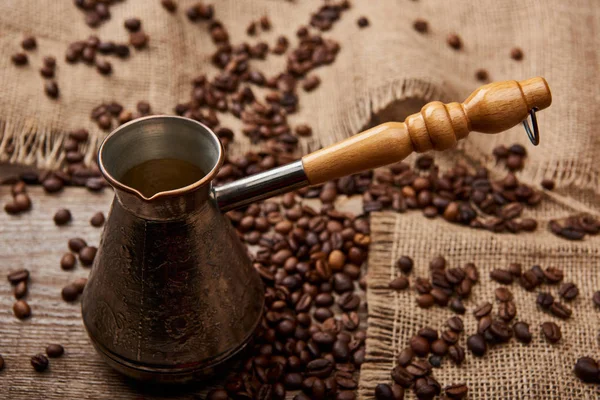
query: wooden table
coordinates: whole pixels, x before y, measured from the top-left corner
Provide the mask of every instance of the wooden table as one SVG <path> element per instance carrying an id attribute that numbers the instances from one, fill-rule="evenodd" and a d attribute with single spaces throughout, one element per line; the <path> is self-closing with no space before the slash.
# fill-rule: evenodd
<path id="1" fill-rule="evenodd" d="M 3 276 L 14 269 L 25 268 L 30 271 L 29 293 L 26 298 L 32 309 L 32 316 L 25 320 L 19 320 L 13 315 L 12 308 L 14 302 L 13 287 L 4 277 L 0 279 L 0 352 L 5 360 L 5 368 L 0 373 L 0 399 L 20 400 L 57 399 L 152 399 L 175 398 L 179 400 L 203 399 L 207 390 L 200 385 L 169 387 L 158 387 L 150 385 L 140 385 L 125 378 L 107 366 L 93 348 L 84 329 L 81 317 L 80 300 L 70 304 L 61 299 L 61 290 L 66 284 L 79 277 L 86 277 L 91 269 L 78 264 L 73 271 L 63 271 L 60 267 L 60 257 L 68 251 L 67 240 L 74 237 L 82 237 L 91 245 L 97 245 L 102 229 L 92 227 L 89 223 L 91 216 L 99 210 L 107 214 L 114 194 L 108 189 L 101 193 L 91 193 L 85 189 L 69 188 L 58 194 L 46 195 L 40 187 L 28 187 L 33 204 L 32 210 L 18 216 L 12 216 L 0 211 L 0 253 L 2 266 L 0 270 Z M 59 343 L 65 347 L 65 354 L 60 358 L 50 359 L 50 368 L 42 373 L 35 372 L 30 364 L 30 357 L 38 353 L 45 353 L 45 347 L 51 343 Z M 52 217 L 58 208 L 68 208 L 74 217 L 70 224 L 59 228 L 54 223 Z M 359 210 L 362 202 L 359 197 L 351 200 L 342 200 L 337 209 L 347 211 Z M 3 204 L 11 199 L 10 186 L 0 186 L 0 198 Z M 362 323 L 367 322 L 363 312 Z"/>

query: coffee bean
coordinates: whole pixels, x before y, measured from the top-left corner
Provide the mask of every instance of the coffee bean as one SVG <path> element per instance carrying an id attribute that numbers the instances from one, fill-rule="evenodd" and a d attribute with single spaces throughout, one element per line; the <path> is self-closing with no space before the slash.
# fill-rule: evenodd
<path id="1" fill-rule="evenodd" d="M 513 325 L 513 330 L 516 338 L 520 341 L 526 344 L 530 343 L 532 339 L 532 335 L 529 329 L 529 325 L 525 322 L 519 321 Z"/>
<path id="2" fill-rule="evenodd" d="M 434 297 L 430 294 L 422 294 L 417 297 L 417 303 L 419 307 L 424 308 L 429 308 L 434 305 L 435 301 Z"/>
<path id="3" fill-rule="evenodd" d="M 42 66 L 44 67 L 40 68 L 40 74 L 45 78 L 53 78 L 55 74 L 54 68 L 53 68 L 46 66 Z"/>
<path id="4" fill-rule="evenodd" d="M 448 386 L 444 389 L 447 396 L 452 399 L 460 399 L 465 398 L 468 392 L 468 388 L 466 384 L 462 383 L 460 384 L 455 384 Z"/>
<path id="5" fill-rule="evenodd" d="M 516 306 L 514 302 L 510 301 L 505 301 L 507 302 L 502 302 L 498 307 L 498 315 L 502 320 L 507 321 L 507 322 L 513 320 L 516 315 Z"/>
<path id="6" fill-rule="evenodd" d="M 498 283 L 507 284 L 511 284 L 513 281 L 513 275 L 507 270 L 499 269 L 495 269 L 490 272 L 490 278 L 498 282 Z"/>
<path id="7" fill-rule="evenodd" d="M 455 297 L 450 300 L 449 305 L 449 306 L 453 312 L 460 314 L 464 314 L 466 312 L 466 308 L 460 299 Z"/>
<path id="8" fill-rule="evenodd" d="M 477 332 L 477 333 L 482 335 L 488 330 L 491 325 L 492 321 L 491 315 L 487 315 L 483 317 L 478 321 Z"/>
<path id="9" fill-rule="evenodd" d="M 476 79 L 479 81 L 485 82 L 488 81 L 489 77 L 487 70 L 483 69 L 478 69 L 475 73 Z"/>
<path id="10" fill-rule="evenodd" d="M 75 286 L 80 294 L 83 293 L 85 287 L 87 283 L 87 278 L 76 278 L 72 283 L 73 286 Z"/>
<path id="11" fill-rule="evenodd" d="M 303 85 L 303 89 L 308 92 L 312 91 L 320 85 L 321 81 L 319 77 L 315 75 L 309 75 L 304 81 Z"/>
<path id="12" fill-rule="evenodd" d="M 457 34 L 452 33 L 447 36 L 447 42 L 449 46 L 456 50 L 460 50 L 462 46 L 462 42 L 460 38 Z"/>
<path id="13" fill-rule="evenodd" d="M 556 343 L 560 340 L 562 336 L 561 331 L 559 326 L 553 322 L 544 322 L 541 326 L 542 332 L 547 341 L 551 343 Z"/>
<path id="14" fill-rule="evenodd" d="M 491 312 L 493 307 L 491 303 L 487 302 L 484 302 L 479 305 L 473 310 L 473 314 L 475 318 L 479 319 L 487 315 Z"/>
<path id="15" fill-rule="evenodd" d="M 427 377 L 416 379 L 414 391 L 416 396 L 419 400 L 429 400 L 440 394 L 441 390 L 441 386 L 435 379 L 428 375 Z"/>
<path id="16" fill-rule="evenodd" d="M 460 268 L 450 268 L 445 271 L 445 276 L 448 282 L 454 285 L 456 285 L 460 283 L 466 276 L 466 274 L 464 270 Z"/>
<path id="17" fill-rule="evenodd" d="M 402 272 L 407 274 L 411 272 L 413 268 L 413 261 L 410 257 L 406 256 L 401 256 L 396 262 L 395 264 L 398 269 Z"/>
<path id="18" fill-rule="evenodd" d="M 128 31 L 133 32 L 137 32 L 141 27 L 141 20 L 137 18 L 129 18 L 124 21 L 124 26 Z"/>
<path id="19" fill-rule="evenodd" d="M 555 301 L 550 307 L 549 309 L 552 315 L 562 319 L 566 319 L 570 318 L 572 314 L 572 310 L 563 304 Z"/>
<path id="20" fill-rule="evenodd" d="M 66 224 L 71 221 L 72 217 L 70 211 L 67 209 L 59 209 L 55 214 L 53 218 L 54 221 L 56 225 L 61 226 Z"/>
<path id="21" fill-rule="evenodd" d="M 9 273 L 7 276 L 8 281 L 12 284 L 15 285 L 23 281 L 27 281 L 29 278 L 30 274 L 28 270 L 26 269 L 20 269 Z"/>
<path id="22" fill-rule="evenodd" d="M 350 352 L 349 348 L 348 343 L 347 343 L 343 341 L 338 340 L 334 342 L 332 350 L 332 354 L 337 362 L 346 362 L 349 360 Z"/>
<path id="23" fill-rule="evenodd" d="M 403 349 L 398 356 L 398 364 L 404 367 L 408 365 L 413 359 L 415 355 L 415 354 L 412 349 L 413 348 L 408 347 L 404 349 Z"/>
<path id="24" fill-rule="evenodd" d="M 46 81 L 44 85 L 44 89 L 47 96 L 54 99 L 59 97 L 59 89 L 57 84 L 55 81 L 49 80 L 51 81 Z"/>
<path id="25" fill-rule="evenodd" d="M 169 12 L 175 12 L 177 9 L 177 3 L 173 0 L 161 0 L 161 5 Z"/>
<path id="26" fill-rule="evenodd" d="M 31 209 L 31 201 L 29 197 L 26 193 L 20 193 L 14 196 L 14 203 L 18 211 L 21 212 Z"/>
<path id="27" fill-rule="evenodd" d="M 570 282 L 566 283 L 562 283 L 560 287 L 559 290 L 560 297 L 561 295 L 564 299 L 568 301 L 572 300 L 578 296 L 579 292 L 579 291 L 577 287 L 574 283 Z"/>
<path id="28" fill-rule="evenodd" d="M 104 224 L 105 220 L 104 214 L 102 212 L 98 212 L 94 214 L 90 220 L 90 224 L 95 227 L 100 227 Z"/>
<path id="29" fill-rule="evenodd" d="M 449 298 L 445 291 L 437 287 L 432 289 L 430 293 L 431 295 L 434 299 L 435 303 L 443 307 L 447 305 L 449 300 Z"/>
<path id="30" fill-rule="evenodd" d="M 75 253 L 79 253 L 84 247 L 87 247 L 87 243 L 81 238 L 73 238 L 68 241 L 68 245 L 69 249 Z"/>
<path id="31" fill-rule="evenodd" d="M 16 299 L 20 299 L 26 296 L 28 288 L 27 286 L 27 282 L 25 281 L 21 281 L 15 286 L 14 291 L 14 295 Z"/>
<path id="32" fill-rule="evenodd" d="M 429 327 L 420 328 L 417 334 L 428 340 L 429 342 L 433 342 L 439 338 L 438 331 Z"/>
<path id="33" fill-rule="evenodd" d="M 60 263 L 61 269 L 66 270 L 72 270 L 75 266 L 76 261 L 75 256 L 71 253 L 65 253 L 62 257 Z"/>
<path id="34" fill-rule="evenodd" d="M 563 273 L 560 269 L 552 267 L 548 267 L 543 273 L 546 280 L 550 283 L 557 283 L 563 280 Z"/>
<path id="35" fill-rule="evenodd" d="M 517 47 L 516 47 L 511 50 L 510 55 L 512 59 L 519 61 L 523 59 L 523 53 L 521 49 Z"/>
<path id="36" fill-rule="evenodd" d="M 498 320 L 494 320 L 491 324 L 489 328 L 489 332 L 493 335 L 497 342 L 507 342 L 512 336 L 513 332 L 507 324 L 503 321 Z"/>
<path id="37" fill-rule="evenodd" d="M 476 356 L 480 357 L 484 355 L 487 349 L 487 345 L 483 336 L 479 334 L 475 334 L 468 337 L 467 342 L 467 346 L 470 351 Z"/>
<path id="38" fill-rule="evenodd" d="M 15 53 L 17 54 L 13 54 L 11 57 L 12 62 L 17 66 L 22 66 L 27 64 L 28 62 L 28 58 L 26 54 L 24 53 Z"/>
<path id="39" fill-rule="evenodd" d="M 378 400 L 394 400 L 394 393 L 393 393 L 390 385 L 384 384 L 378 384 L 375 389 L 375 399 Z"/>
<path id="40" fill-rule="evenodd" d="M 522 267 L 520 263 L 510 263 L 508 267 L 509 272 L 516 278 L 517 278 L 521 277 L 522 273 Z"/>
<path id="41" fill-rule="evenodd" d="M 597 362 L 593 358 L 589 357 L 582 357 L 577 360 L 574 368 L 574 372 L 577 377 L 584 382 L 592 383 L 596 383 L 600 381 L 600 370 Z"/>
<path id="42" fill-rule="evenodd" d="M 360 17 L 359 17 L 357 21 L 357 25 L 361 28 L 367 27 L 369 25 L 369 21 L 366 17 L 362 16 Z"/>
<path id="43" fill-rule="evenodd" d="M 464 348 L 457 344 L 449 346 L 448 351 L 449 356 L 456 365 L 459 365 L 464 361 L 465 357 L 465 353 Z"/>
<path id="44" fill-rule="evenodd" d="M 414 377 L 422 377 L 427 375 L 431 372 L 432 368 L 431 364 L 427 361 L 423 360 L 415 360 L 406 367 L 406 371 Z"/>
<path id="45" fill-rule="evenodd" d="M 500 287 L 495 289 L 495 295 L 497 300 L 501 302 L 506 302 L 512 300 L 513 298 L 512 292 L 508 289 L 504 287 Z"/>
<path id="46" fill-rule="evenodd" d="M 28 318 L 31 314 L 31 309 L 29 305 L 26 301 L 23 300 L 19 300 L 14 303 L 13 308 L 13 312 L 15 316 L 19 319 L 24 319 Z"/>
<path id="47" fill-rule="evenodd" d="M 428 358 L 428 362 L 435 368 L 440 368 L 441 366 L 443 357 L 438 355 L 432 355 Z"/>
<path id="48" fill-rule="evenodd" d="M 529 291 L 533 290 L 533 289 L 541 284 L 541 283 L 540 279 L 536 276 L 534 272 L 530 270 L 529 270 L 522 274 L 520 281 L 519 279 L 519 282 L 522 287 Z"/>
<path id="49" fill-rule="evenodd" d="M 24 50 L 31 50 L 36 48 L 37 46 L 36 38 L 32 36 L 27 36 L 22 40 L 21 45 Z"/>
<path id="50" fill-rule="evenodd" d="M 444 340 L 440 339 L 438 339 L 431 343 L 431 351 L 432 353 L 437 355 L 442 356 L 446 354 L 448 350 L 448 346 Z"/>
<path id="51" fill-rule="evenodd" d="M 356 398 L 354 391 L 346 390 L 342 390 L 344 391 L 339 391 L 336 395 L 335 400 L 355 400 Z"/>
<path id="52" fill-rule="evenodd" d="M 64 301 L 69 302 L 75 301 L 78 297 L 80 293 L 78 288 L 74 285 L 72 284 L 68 284 L 62 289 L 61 294 L 62 297 Z"/>
<path id="53" fill-rule="evenodd" d="M 64 347 L 58 344 L 51 344 L 46 347 L 46 353 L 49 357 L 54 358 L 62 356 L 64 353 Z"/>
<path id="54" fill-rule="evenodd" d="M 435 257 L 430 261 L 430 268 L 432 271 L 437 270 L 444 270 L 444 269 L 446 265 L 446 261 L 444 257 L 439 255 Z"/>
<path id="55" fill-rule="evenodd" d="M 410 346 L 414 353 L 418 356 L 424 357 L 428 354 L 430 350 L 430 346 L 429 341 L 425 338 L 416 334 L 415 336 L 411 337 L 410 342 Z"/>
<path id="56" fill-rule="evenodd" d="M 333 277 L 333 284 L 334 290 L 338 293 L 342 293 L 353 290 L 354 286 L 352 281 L 347 274 L 340 273 L 336 273 Z"/>
<path id="57" fill-rule="evenodd" d="M 283 381 L 284 384 L 287 390 L 296 390 L 300 388 L 302 384 L 303 379 L 301 373 L 292 372 L 285 375 Z"/>
<path id="58" fill-rule="evenodd" d="M 418 293 L 423 294 L 429 293 L 432 289 L 431 283 L 427 280 L 425 278 L 417 277 L 415 281 L 415 288 Z"/>
<path id="59" fill-rule="evenodd" d="M 97 252 L 97 248 L 93 246 L 87 246 L 82 248 L 79 252 L 79 259 L 82 265 L 86 266 L 90 266 L 93 262 Z"/>
<path id="60" fill-rule="evenodd" d="M 112 64 L 106 60 L 101 59 L 97 59 L 95 62 L 96 68 L 99 73 L 103 75 L 108 75 L 112 73 Z"/>
<path id="61" fill-rule="evenodd" d="M 422 33 L 426 33 L 428 30 L 428 22 L 422 19 L 418 19 L 413 22 L 413 27 L 417 32 Z"/>
<path id="62" fill-rule="evenodd" d="M 389 282 L 388 286 L 390 289 L 397 290 L 403 290 L 408 288 L 409 286 L 409 279 L 404 276 L 399 276 L 393 280 Z"/>
<path id="63" fill-rule="evenodd" d="M 592 297 L 592 300 L 596 307 L 600 307 L 600 291 L 596 291 L 596 293 L 595 291 Z"/>
<path id="64" fill-rule="evenodd" d="M 140 30 L 141 31 L 134 32 L 130 34 L 129 40 L 130 44 L 136 48 L 137 49 L 141 49 L 147 46 L 147 44 L 149 39 L 148 35 L 144 32 Z"/>
<path id="65" fill-rule="evenodd" d="M 333 370 L 333 366 L 332 362 L 324 358 L 318 358 L 308 363 L 306 367 L 306 372 L 308 376 L 314 376 L 320 378 L 325 378 L 329 376 Z"/>
<path id="66" fill-rule="evenodd" d="M 454 316 L 447 320 L 447 324 L 449 328 L 456 332 L 461 332 L 464 330 L 464 326 L 463 321 L 460 317 L 456 316 Z"/>
<path id="67" fill-rule="evenodd" d="M 44 371 L 48 368 L 49 362 L 48 358 L 42 354 L 37 354 L 31 358 L 30 362 L 35 371 L 39 372 L 43 372 Z"/>

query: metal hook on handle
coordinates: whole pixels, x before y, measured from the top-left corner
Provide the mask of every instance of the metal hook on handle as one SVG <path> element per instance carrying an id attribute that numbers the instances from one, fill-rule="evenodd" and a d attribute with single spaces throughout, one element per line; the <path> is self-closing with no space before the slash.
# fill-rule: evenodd
<path id="1" fill-rule="evenodd" d="M 531 119 L 533 127 L 533 132 L 529 125 L 527 118 L 522 122 L 529 139 L 534 146 L 537 146 L 539 143 L 539 132 L 536 115 L 537 108 L 532 108 L 529 112 Z"/>

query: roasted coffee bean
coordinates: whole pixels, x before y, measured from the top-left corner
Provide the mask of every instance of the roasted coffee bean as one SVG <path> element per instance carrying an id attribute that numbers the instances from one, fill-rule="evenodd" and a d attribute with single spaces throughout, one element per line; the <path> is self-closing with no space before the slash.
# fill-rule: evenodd
<path id="1" fill-rule="evenodd" d="M 328 307 L 332 305 L 334 301 L 333 297 L 331 294 L 327 293 L 319 293 L 315 298 L 315 304 L 319 307 Z"/>
<path id="2" fill-rule="evenodd" d="M 450 300 L 449 305 L 449 306 L 453 312 L 460 314 L 464 314 L 466 311 L 466 309 L 463 303 L 460 299 L 460 298 L 455 297 Z"/>
<path id="3" fill-rule="evenodd" d="M 543 272 L 546 280 L 550 283 L 557 283 L 563 280 L 564 274 L 563 276 L 563 271 L 557 268 L 553 267 L 549 267 Z"/>
<path id="4" fill-rule="evenodd" d="M 404 367 L 411 363 L 413 359 L 415 355 L 415 354 L 412 349 L 413 348 L 408 347 L 404 349 L 403 349 L 398 356 L 398 364 Z"/>
<path id="5" fill-rule="evenodd" d="M 509 340 L 512 336 L 513 332 L 510 328 L 505 322 L 498 320 L 494 320 L 490 326 L 489 331 L 493 336 L 497 342 L 505 342 Z"/>
<path id="6" fill-rule="evenodd" d="M 36 48 L 37 46 L 36 38 L 32 36 L 27 36 L 22 40 L 21 45 L 24 50 L 31 50 Z"/>
<path id="7" fill-rule="evenodd" d="M 46 353 L 49 357 L 54 358 L 62 356 L 64 353 L 64 347 L 58 344 L 51 344 L 46 347 Z"/>
<path id="8" fill-rule="evenodd" d="M 449 356 L 455 364 L 459 365 L 464 361 L 465 357 L 465 353 L 464 348 L 457 344 L 449 346 L 448 350 L 448 354 Z"/>
<path id="9" fill-rule="evenodd" d="M 79 251 L 79 259 L 82 265 L 86 266 L 90 266 L 93 262 L 97 252 L 97 248 L 93 246 L 86 246 Z"/>
<path id="10" fill-rule="evenodd" d="M 449 398 L 454 399 L 460 399 L 465 398 L 468 392 L 468 388 L 466 384 L 462 383 L 460 384 L 455 384 L 448 386 L 444 389 L 445 393 Z"/>
<path id="11" fill-rule="evenodd" d="M 432 289 L 431 283 L 427 280 L 425 278 L 417 277 L 415 281 L 415 288 L 418 293 L 423 294 L 429 293 Z"/>
<path id="12" fill-rule="evenodd" d="M 578 296 L 579 292 L 579 291 L 577 287 L 574 283 L 570 282 L 566 283 L 562 283 L 560 287 L 559 290 L 560 297 L 561 295 L 564 299 L 568 301 L 572 300 Z"/>
<path id="13" fill-rule="evenodd" d="M 161 0 L 161 5 L 169 12 L 175 12 L 177 9 L 177 3 L 173 0 Z"/>
<path id="14" fill-rule="evenodd" d="M 413 261 L 410 257 L 406 256 L 401 256 L 396 262 L 396 267 L 400 269 L 400 271 L 407 274 L 411 272 L 413 268 Z"/>
<path id="15" fill-rule="evenodd" d="M 477 332 L 477 333 L 482 335 L 488 330 L 491 325 L 492 321 L 491 315 L 487 315 L 483 317 L 478 321 Z"/>
<path id="16" fill-rule="evenodd" d="M 97 71 L 101 74 L 104 75 L 108 75 L 112 73 L 112 64 L 106 60 L 100 59 L 96 59 L 95 63 Z"/>
<path id="17" fill-rule="evenodd" d="M 479 274 L 475 264 L 471 263 L 467 263 L 464 267 L 464 270 L 468 279 L 473 282 L 478 282 L 479 278 Z"/>
<path id="18" fill-rule="evenodd" d="M 31 358 L 30 362 L 35 371 L 39 372 L 43 372 L 44 371 L 48 368 L 49 362 L 48 358 L 42 354 L 37 354 Z"/>
<path id="19" fill-rule="evenodd" d="M 343 341 L 338 340 L 334 342 L 332 350 L 332 354 L 337 362 L 346 362 L 349 360 L 350 352 L 349 348 L 348 343 Z"/>
<path id="20" fill-rule="evenodd" d="M 544 322 L 541 326 L 542 332 L 547 341 L 551 343 L 556 343 L 560 340 L 562 336 L 561 331 L 559 326 L 553 322 Z"/>
<path id="21" fill-rule="evenodd" d="M 361 28 L 363 28 L 369 26 L 369 21 L 366 17 L 362 16 L 360 17 L 359 17 L 357 21 L 357 25 Z"/>
<path id="22" fill-rule="evenodd" d="M 428 294 L 422 294 L 417 297 L 417 303 L 419 307 L 424 308 L 429 308 L 434 305 L 435 301 L 434 297 L 430 294 L 426 293 Z"/>
<path id="23" fill-rule="evenodd" d="M 523 52 L 520 48 L 516 47 L 511 50 L 510 55 L 512 59 L 519 61 L 523 59 Z"/>
<path id="24" fill-rule="evenodd" d="M 130 44 L 136 48 L 137 49 L 141 49 L 147 46 L 147 44 L 149 39 L 148 35 L 144 32 L 140 30 L 141 31 L 134 32 L 130 34 L 129 40 Z"/>
<path id="25" fill-rule="evenodd" d="M 428 22 L 422 19 L 418 19 L 413 22 L 413 27 L 417 32 L 422 33 L 426 33 L 428 30 Z"/>
<path id="26" fill-rule="evenodd" d="M 141 20 L 137 18 L 129 18 L 124 21 L 124 26 L 127 30 L 131 32 L 135 32 L 139 30 L 141 27 Z"/>
<path id="27" fill-rule="evenodd" d="M 447 40 L 448 45 L 454 49 L 457 50 L 461 49 L 462 45 L 462 42 L 460 38 L 457 34 L 452 33 L 448 35 L 446 40 Z"/>
<path id="28" fill-rule="evenodd" d="M 312 135 L 312 128 L 309 126 L 305 124 L 300 124 L 295 127 L 295 133 L 299 136 L 303 137 L 307 137 Z"/>
<path id="29" fill-rule="evenodd" d="M 14 291 L 14 295 L 16 299 L 20 299 L 24 297 L 27 293 L 28 288 L 27 286 L 27 282 L 25 281 L 21 281 L 15 286 Z"/>
<path id="30" fill-rule="evenodd" d="M 430 270 L 434 271 L 435 270 L 444 270 L 444 269 L 446 265 L 446 261 L 444 257 L 442 256 L 436 256 L 431 260 L 430 265 Z"/>
<path id="31" fill-rule="evenodd" d="M 83 248 L 87 246 L 87 243 L 81 238 L 73 238 L 68 241 L 68 245 L 69 249 L 75 253 L 79 253 Z"/>
<path id="32" fill-rule="evenodd" d="M 513 298 L 512 292 L 507 288 L 503 287 L 500 287 L 495 289 L 495 295 L 497 300 L 501 302 L 504 302 L 511 301 Z"/>
<path id="33" fill-rule="evenodd" d="M 454 344 L 458 342 L 459 336 L 457 333 L 451 330 L 447 330 L 443 332 L 442 333 L 441 338 L 449 344 Z"/>
<path id="34" fill-rule="evenodd" d="M 595 291 L 592 297 L 592 298 L 593 303 L 597 306 L 595 307 L 600 307 L 600 291 Z"/>
<path id="35" fill-rule="evenodd" d="M 484 302 L 476 307 L 473 312 L 474 317 L 478 319 L 479 319 L 487 315 L 491 312 L 493 307 L 491 303 L 488 302 Z"/>
<path id="36" fill-rule="evenodd" d="M 540 280 L 533 271 L 529 270 L 525 272 L 524 272 L 519 282 L 520 282 L 521 286 L 527 290 L 530 291 L 534 289 L 541 284 Z"/>
<path id="37" fill-rule="evenodd" d="M 11 59 L 14 64 L 18 66 L 26 65 L 28 62 L 28 58 L 26 54 L 24 53 L 16 53 L 11 56 Z"/>
<path id="38" fill-rule="evenodd" d="M 321 81 L 319 77 L 315 75 L 310 75 L 304 80 L 303 85 L 303 89 L 308 92 L 312 91 L 320 85 Z"/>
<path id="39" fill-rule="evenodd" d="M 44 85 L 44 89 L 47 96 L 54 99 L 59 97 L 59 89 L 57 84 L 55 81 L 49 80 L 51 81 L 46 81 Z"/>
<path id="40" fill-rule="evenodd" d="M 30 274 L 28 270 L 26 269 L 20 269 L 9 273 L 7 276 L 8 281 L 12 284 L 15 285 L 23 281 L 27 281 L 29 278 Z"/>
<path id="41" fill-rule="evenodd" d="M 415 360 L 406 367 L 406 371 L 414 377 L 422 377 L 427 375 L 431 372 L 432 368 L 431 364 L 425 360 Z"/>
<path id="42" fill-rule="evenodd" d="M 102 212 L 98 212 L 94 214 L 90 220 L 90 224 L 95 227 L 100 227 L 104 224 L 105 220 L 104 214 Z"/>
<path id="43" fill-rule="evenodd" d="M 429 342 L 433 342 L 439 338 L 438 331 L 433 329 L 429 327 L 420 328 L 417 334 L 423 337 L 429 341 Z"/>
<path id="44" fill-rule="evenodd" d="M 435 368 L 440 368 L 442 363 L 442 356 L 436 355 L 432 355 L 428 358 L 428 362 Z"/>
<path id="45" fill-rule="evenodd" d="M 464 330 L 464 326 L 463 321 L 460 317 L 456 316 L 455 316 L 448 319 L 446 324 L 447 324 L 449 328 L 456 332 L 461 332 Z"/>
<path id="46" fill-rule="evenodd" d="M 55 224 L 59 226 L 64 225 L 71 221 L 72 217 L 70 211 L 67 209 L 59 209 L 55 214 L 53 218 Z"/>
<path id="47" fill-rule="evenodd" d="M 511 321 L 516 315 L 516 305 L 511 301 L 507 301 L 505 302 L 501 302 L 498 307 L 498 317 L 505 321 Z"/>
<path id="48" fill-rule="evenodd" d="M 490 278 L 498 282 L 498 283 L 507 284 L 511 284 L 513 281 L 513 275 L 507 270 L 499 269 L 495 269 L 490 272 Z"/>
<path id="49" fill-rule="evenodd" d="M 526 344 L 530 343 L 532 339 L 532 335 L 529 329 L 529 325 L 525 322 L 519 321 L 513 325 L 513 329 L 515 337 L 520 341 Z"/>
<path id="50" fill-rule="evenodd" d="M 432 376 L 428 376 L 423 378 L 417 379 L 415 383 L 415 389 L 414 387 L 415 394 L 419 400 L 428 400 L 433 398 L 441 393 L 441 386 Z"/>
<path id="51" fill-rule="evenodd" d="M 485 340 L 483 336 L 479 334 L 475 334 L 468 337 L 467 342 L 467 346 L 470 351 L 476 356 L 480 356 L 480 357 L 484 355 L 487 349 L 487 345 Z"/>
<path id="52" fill-rule="evenodd" d="M 296 390 L 300 388 L 302 384 L 303 379 L 301 373 L 292 372 L 285 375 L 283 381 L 284 384 L 287 390 Z"/>
<path id="53" fill-rule="evenodd" d="M 449 296 L 447 295 L 445 291 L 439 288 L 436 287 L 431 290 L 430 294 L 434 299 L 435 303 L 443 307 L 447 305 L 449 300 Z"/>
<path id="54" fill-rule="evenodd" d="M 337 392 L 335 399 L 336 400 L 355 400 L 356 398 L 354 391 L 346 390 L 341 391 Z"/>
<path id="55" fill-rule="evenodd" d="M 19 300 L 14 303 L 13 308 L 13 312 L 15 316 L 19 319 L 24 319 L 28 318 L 31 314 L 31 309 L 29 305 L 26 301 L 23 300 Z"/>
<path id="56" fill-rule="evenodd" d="M 543 181 L 542 179 L 541 185 L 544 189 L 549 190 L 553 190 L 555 187 L 555 183 L 553 180 L 549 179 L 544 179 Z"/>
<path id="57" fill-rule="evenodd" d="M 308 363 L 306 367 L 306 372 L 308 376 L 314 376 L 320 378 L 326 378 L 330 375 L 333 370 L 333 363 L 325 358 L 318 358 Z"/>
<path id="58" fill-rule="evenodd" d="M 333 277 L 333 284 L 334 290 L 338 293 L 342 293 L 353 290 L 354 286 L 352 281 L 347 274 L 340 273 L 336 273 Z"/>
<path id="59" fill-rule="evenodd" d="M 597 361 L 590 357 L 580 357 L 577 361 L 574 368 L 574 372 L 577 377 L 584 382 L 592 383 L 596 383 L 600 381 L 600 371 Z"/>
<path id="60" fill-rule="evenodd" d="M 510 263 L 508 267 L 509 272 L 516 278 L 517 278 L 521 277 L 522 273 L 522 267 L 520 263 Z"/>
<path id="61" fill-rule="evenodd" d="M 552 315 L 562 319 L 566 319 L 570 318 L 572 314 L 572 310 L 563 304 L 555 301 L 550 307 L 549 309 Z"/>
<path id="62" fill-rule="evenodd" d="M 448 350 L 448 346 L 444 340 L 440 339 L 438 339 L 431 343 L 431 351 L 432 353 L 437 355 L 442 356 L 446 354 Z"/>
<path id="63" fill-rule="evenodd" d="M 393 280 L 389 282 L 388 286 L 390 289 L 397 290 L 403 290 L 408 288 L 409 286 L 409 281 L 407 277 L 403 276 L 399 276 Z"/>
<path id="64" fill-rule="evenodd" d="M 454 285 L 456 285 L 460 283 L 466 276 L 466 274 L 464 270 L 460 268 L 450 268 L 445 271 L 445 275 L 448 282 Z"/>
<path id="65" fill-rule="evenodd" d="M 394 400 L 394 393 L 393 393 L 390 385 L 384 384 L 378 384 L 375 389 L 375 392 L 374 392 L 376 400 Z"/>
<path id="66" fill-rule="evenodd" d="M 477 80 L 484 82 L 488 81 L 489 77 L 488 71 L 484 69 L 479 69 L 475 72 L 475 76 Z"/>
<path id="67" fill-rule="evenodd" d="M 65 253 L 62 257 L 60 263 L 61 269 L 66 270 L 70 270 L 74 268 L 75 266 L 76 260 L 75 256 L 71 253 Z"/>
<path id="68" fill-rule="evenodd" d="M 415 354 L 422 357 L 427 355 L 430 350 L 430 346 L 429 341 L 425 338 L 419 335 L 416 335 L 410 338 L 410 346 Z"/>
<path id="69" fill-rule="evenodd" d="M 55 69 L 47 66 L 42 66 L 44 67 L 40 68 L 40 74 L 45 78 L 53 78 L 55 74 Z"/>
<path id="70" fill-rule="evenodd" d="M 72 286 L 73 285 L 76 287 L 80 294 L 83 293 L 85 287 L 87 283 L 87 278 L 77 278 L 72 282 Z"/>
<path id="71" fill-rule="evenodd" d="M 540 283 L 544 282 L 546 278 L 546 276 L 544 272 L 540 266 L 538 265 L 533 265 L 530 270 L 533 272 L 540 281 Z"/>
<path id="72" fill-rule="evenodd" d="M 62 289 L 61 294 L 62 297 L 64 301 L 69 302 L 75 301 L 78 297 L 80 293 L 78 288 L 74 285 L 72 284 L 68 284 Z"/>
<path id="73" fill-rule="evenodd" d="M 42 183 L 42 185 L 44 189 L 47 193 L 54 193 L 59 191 L 62 190 L 62 189 L 64 185 L 63 181 L 55 177 L 51 177 L 47 179 L 45 179 Z"/>

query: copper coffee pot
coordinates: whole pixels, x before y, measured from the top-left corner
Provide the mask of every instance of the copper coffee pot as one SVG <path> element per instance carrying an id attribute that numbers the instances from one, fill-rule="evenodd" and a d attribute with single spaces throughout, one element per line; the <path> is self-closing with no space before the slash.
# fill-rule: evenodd
<path id="1" fill-rule="evenodd" d="M 84 323 L 93 344 L 108 363 L 119 371 L 134 378 L 163 382 L 178 382 L 201 378 L 215 366 L 240 351 L 249 341 L 262 316 L 264 301 L 262 283 L 244 247 L 223 212 L 285 192 L 400 161 L 412 153 L 452 148 L 471 131 L 497 133 L 521 123 L 531 114 L 535 133 L 524 123 L 533 142 L 538 141 L 535 111 L 547 108 L 551 103 L 550 89 L 542 77 L 527 80 L 495 83 L 478 88 L 463 104 L 431 102 L 402 122 L 385 123 L 351 137 L 341 142 L 307 155 L 298 161 L 215 188 L 211 184 L 223 162 L 224 154 L 218 137 L 206 126 L 187 118 L 172 116 L 153 116 L 139 119 L 123 125 L 107 136 L 99 151 L 99 165 L 104 176 L 114 188 L 116 195 L 83 297 L 82 310 Z M 165 158 L 184 160 L 207 172 L 205 176 L 191 185 L 146 196 L 139 191 L 120 182 L 127 170 L 146 161 Z"/>

